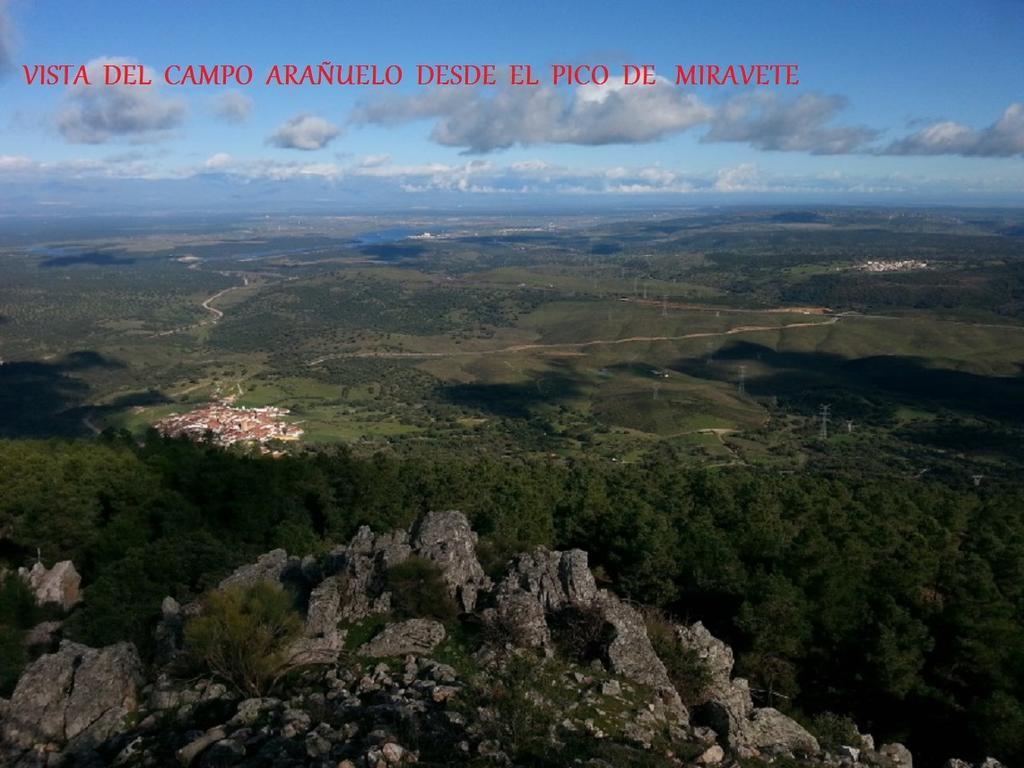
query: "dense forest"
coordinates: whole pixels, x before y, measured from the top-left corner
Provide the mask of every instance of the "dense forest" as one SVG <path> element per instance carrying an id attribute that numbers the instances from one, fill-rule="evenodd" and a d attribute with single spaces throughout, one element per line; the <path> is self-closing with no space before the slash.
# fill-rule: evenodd
<path id="1" fill-rule="evenodd" d="M 586 548 L 601 579 L 623 596 L 662 607 L 680 619 L 700 620 L 735 644 L 739 667 L 763 701 L 802 716 L 835 709 L 885 738 L 905 738 L 920 757 L 995 753 L 1017 765 L 1024 757 L 1024 498 L 1019 491 L 954 490 L 926 480 L 884 481 L 837 476 L 681 469 L 669 452 L 644 464 L 620 465 L 582 460 L 557 463 L 488 459 L 356 457 L 341 449 L 271 460 L 150 435 L 142 446 L 125 436 L 109 434 L 96 441 L 0 441 L 0 554 L 8 568 L 32 563 L 38 550 L 44 561 L 71 558 L 83 574 L 86 600 L 68 619 L 65 634 L 94 645 L 130 638 L 148 653 L 161 597 L 192 598 L 238 564 L 276 546 L 297 553 L 324 553 L 366 523 L 379 530 L 407 524 L 425 509 L 459 508 L 482 534 L 480 553 L 484 565 L 496 571 L 509 553 L 534 545 Z M 0 594 L 2 685 L 9 692 L 23 662 L 19 635 L 40 617 L 9 578 Z"/>

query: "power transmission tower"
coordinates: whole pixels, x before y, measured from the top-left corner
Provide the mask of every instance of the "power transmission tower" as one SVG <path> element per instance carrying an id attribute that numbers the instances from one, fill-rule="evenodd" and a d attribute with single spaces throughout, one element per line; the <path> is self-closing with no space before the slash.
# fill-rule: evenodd
<path id="1" fill-rule="evenodd" d="M 828 425 L 830 418 L 830 405 L 826 404 L 820 407 L 820 428 L 819 435 L 822 440 L 827 440 L 828 436 Z"/>
<path id="2" fill-rule="evenodd" d="M 848 434 L 852 433 L 854 424 L 854 421 L 851 419 L 847 419 L 845 423 L 846 423 L 846 430 Z"/>
<path id="3" fill-rule="evenodd" d="M 984 479 L 984 475 L 980 474 L 973 474 L 972 478 L 974 486 L 977 487 L 981 485 L 981 481 Z"/>
<path id="4" fill-rule="evenodd" d="M 653 389 L 652 400 L 657 400 L 658 398 L 659 385 L 658 383 L 654 383 L 653 385 Z"/>
<path id="5" fill-rule="evenodd" d="M 746 365 L 740 365 L 739 369 L 738 392 L 742 395 L 746 393 L 745 387 L 746 375 Z"/>
<path id="6" fill-rule="evenodd" d="M 667 295 L 663 296 L 662 309 L 662 317 L 668 317 L 667 306 Z"/>

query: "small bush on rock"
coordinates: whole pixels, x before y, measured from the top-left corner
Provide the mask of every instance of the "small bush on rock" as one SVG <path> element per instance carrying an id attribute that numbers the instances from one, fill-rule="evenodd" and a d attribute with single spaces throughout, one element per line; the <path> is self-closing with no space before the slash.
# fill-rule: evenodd
<path id="1" fill-rule="evenodd" d="M 259 697 L 267 695 L 281 678 L 296 666 L 288 654 L 289 647 L 300 635 L 303 626 L 299 615 L 294 609 L 291 595 L 276 584 L 260 581 L 250 585 L 239 585 L 212 591 L 204 597 L 202 613 L 187 624 L 185 630 L 185 649 L 191 659 L 214 675 L 231 684 L 244 695 Z"/>
<path id="2" fill-rule="evenodd" d="M 859 748 L 861 744 L 861 738 L 855 722 L 851 718 L 842 716 L 831 712 L 823 712 L 812 717 L 809 724 L 809 729 L 816 737 L 823 748 L 835 752 L 840 746 L 851 746 Z"/>
<path id="3" fill-rule="evenodd" d="M 684 647 L 679 641 L 673 623 L 660 612 L 652 609 L 644 613 L 648 634 L 655 652 L 665 665 L 669 678 L 686 707 L 693 707 L 706 702 L 712 680 L 711 672 L 707 665 L 694 649 Z"/>
<path id="4" fill-rule="evenodd" d="M 392 610 L 395 615 L 401 618 L 431 618 L 444 623 L 449 623 L 455 620 L 458 614 L 458 608 L 450 595 L 441 570 L 436 564 L 422 557 L 412 556 L 390 568 L 387 574 L 388 587 L 391 593 Z"/>
<path id="5" fill-rule="evenodd" d="M 547 621 L 555 647 L 565 660 L 580 664 L 584 664 L 603 657 L 606 648 L 611 639 L 612 630 L 599 609 L 585 606 L 569 606 L 548 616 Z"/>

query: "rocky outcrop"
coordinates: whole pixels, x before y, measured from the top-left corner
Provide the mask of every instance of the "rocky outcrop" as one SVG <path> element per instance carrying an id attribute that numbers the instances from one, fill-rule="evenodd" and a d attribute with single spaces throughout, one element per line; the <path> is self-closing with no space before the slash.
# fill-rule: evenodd
<path id="1" fill-rule="evenodd" d="M 734 750 L 745 753 L 814 755 L 820 752 L 820 747 L 815 737 L 795 721 L 773 708 L 755 708 L 752 699 L 747 681 L 741 678 L 732 679 L 733 654 L 729 646 L 713 636 L 700 622 L 687 626 L 676 627 L 676 637 L 683 647 L 693 651 L 706 666 L 710 679 L 702 701 L 694 711 L 694 722 L 711 727 Z"/>
<path id="2" fill-rule="evenodd" d="M 433 562 L 440 567 L 451 595 L 464 612 L 473 612 L 478 594 L 491 586 L 476 556 L 475 549 L 478 538 L 464 515 L 456 511 L 430 512 L 414 524 L 410 532 L 412 549 L 414 553 Z"/>
<path id="3" fill-rule="evenodd" d="M 446 633 L 443 625 L 436 621 L 425 619 L 412 619 L 387 625 L 382 631 L 358 649 L 360 655 L 372 657 L 387 657 L 411 655 L 427 655 L 445 639 Z"/>
<path id="4" fill-rule="evenodd" d="M 90 748 L 104 741 L 122 729 L 125 717 L 137 707 L 139 690 L 142 679 L 142 666 L 134 645 L 123 643 L 96 649 L 65 641 L 56 653 L 42 656 L 26 669 L 13 692 L 0 734 L 6 747 L 13 751 L 30 749 L 39 744 L 66 745 L 69 752 Z"/>
<path id="5" fill-rule="evenodd" d="M 662 704 L 681 722 L 687 721 L 687 712 L 669 679 L 666 668 L 653 649 L 643 619 L 637 611 L 608 591 L 598 589 L 588 565 L 587 554 L 580 550 L 556 552 L 540 547 L 515 558 L 496 590 L 494 612 L 487 618 L 502 628 L 514 645 L 551 651 L 552 638 L 548 620 L 569 608 L 589 610 L 602 619 L 607 628 L 602 654 L 611 672 L 656 690 Z"/>
<path id="6" fill-rule="evenodd" d="M 71 561 L 60 561 L 49 570 L 39 562 L 35 563 L 31 569 L 20 568 L 18 574 L 33 593 L 38 604 L 55 604 L 67 612 L 81 600 L 80 588 L 81 578 Z"/>
<path id="7" fill-rule="evenodd" d="M 799 723 L 772 707 L 755 707 L 747 680 L 733 677 L 734 652 L 698 622 L 658 636 L 658 647 L 672 639 L 696 654 L 708 671 L 709 683 L 693 705 L 692 722 L 649 635 L 645 618 L 634 606 L 597 586 L 583 550 L 553 551 L 540 547 L 514 558 L 496 584 L 486 576 L 475 555 L 477 539 L 463 514 L 449 511 L 427 514 L 408 529 L 381 534 L 361 527 L 351 541 L 320 561 L 275 550 L 235 570 L 220 586 L 243 586 L 266 580 L 288 586 L 305 618 L 305 635 L 288 650 L 288 661 L 299 664 L 273 691 L 274 697 L 244 699 L 219 677 L 181 680 L 179 658 L 185 627 L 202 605 L 164 599 L 156 635 L 156 678 L 140 691 L 141 665 L 133 647 L 124 643 L 97 650 L 66 641 L 28 667 L 9 701 L 0 701 L 0 764 L 25 768 L 55 765 L 176 765 L 204 767 L 250 764 L 359 768 L 413 764 L 513 764 L 521 728 L 535 727 L 553 750 L 588 739 L 600 756 L 607 741 L 622 764 L 650 764 L 655 755 L 665 756 L 664 766 L 734 766 L 748 758 L 767 762 L 795 756 L 796 764 L 850 768 L 913 768 L 912 755 L 902 744 L 885 744 L 876 751 L 869 735 L 829 756 Z M 388 570 L 414 555 L 435 563 L 462 615 L 447 625 L 425 617 L 390 622 L 366 643 L 343 652 L 347 633 L 366 630 L 352 624 L 392 610 Z M 43 647 L 57 637 L 57 623 L 33 630 Z M 430 658 L 441 651 L 459 670 Z M 975 768 L 1003 768 L 992 758 Z M 945 768 L 972 768 L 962 761 L 950 761 Z"/>
<path id="8" fill-rule="evenodd" d="M 309 638 L 318 639 L 329 646 L 340 646 L 343 639 L 338 630 L 338 624 L 355 622 L 390 610 L 391 598 L 387 583 L 387 570 L 414 555 L 432 561 L 439 567 L 451 595 L 464 611 L 473 611 L 479 592 L 491 586 L 476 557 L 475 550 L 477 538 L 464 515 L 453 511 L 427 513 L 408 530 L 377 534 L 362 526 L 347 546 L 337 548 L 329 554 L 325 569 L 327 576 L 310 593 L 306 619 L 306 633 Z"/>

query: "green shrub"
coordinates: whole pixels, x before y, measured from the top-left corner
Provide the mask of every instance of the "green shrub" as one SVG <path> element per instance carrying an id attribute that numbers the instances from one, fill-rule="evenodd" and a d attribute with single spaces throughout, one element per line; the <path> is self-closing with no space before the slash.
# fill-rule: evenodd
<path id="1" fill-rule="evenodd" d="M 695 650 L 683 646 L 679 641 L 672 623 L 666 616 L 655 610 L 651 609 L 645 612 L 645 620 L 649 637 L 655 651 L 666 667 L 668 676 L 686 707 L 693 707 L 705 702 L 711 682 L 711 671 L 707 664 Z"/>
<path id="2" fill-rule="evenodd" d="M 24 631 L 0 624 L 0 695 L 7 696 L 12 692 L 27 662 L 27 653 L 23 642 Z"/>
<path id="3" fill-rule="evenodd" d="M 853 746 L 859 748 L 861 743 L 861 738 L 855 722 L 851 718 L 830 712 L 825 712 L 812 716 L 809 725 L 809 729 L 818 740 L 823 749 L 834 751 L 843 746 Z"/>
<path id="4" fill-rule="evenodd" d="M 460 704 L 471 714 L 483 708 L 493 711 L 493 716 L 480 722 L 485 738 L 497 741 L 517 764 L 532 765 L 551 765 L 545 757 L 551 758 L 557 753 L 551 742 L 551 735 L 568 701 L 552 700 L 549 696 L 564 695 L 564 689 L 552 688 L 552 680 L 557 681 L 559 672 L 552 664 L 525 653 L 509 657 L 504 663 L 487 674 L 472 678 Z"/>
<path id="5" fill-rule="evenodd" d="M 294 610 L 292 596 L 276 584 L 260 581 L 250 585 L 239 585 L 209 592 L 202 601 L 203 609 L 201 615 L 191 620 L 185 627 L 185 649 L 190 658 L 216 676 L 231 684 L 245 696 L 266 696 L 281 678 L 297 666 L 288 654 L 289 646 L 301 635 L 302 623 L 298 613 Z"/>
<path id="6" fill-rule="evenodd" d="M 602 657 L 611 637 L 612 629 L 598 608 L 592 607 L 569 606 L 548 616 L 547 621 L 555 648 L 565 660 L 580 664 L 584 664 Z"/>
<path id="7" fill-rule="evenodd" d="M 458 608 L 450 595 L 441 570 L 435 563 L 418 556 L 410 556 L 408 559 L 390 568 L 387 574 L 388 588 L 391 592 L 392 610 L 395 615 L 401 618 L 433 618 L 446 624 L 455 620 L 458 614 Z"/>

